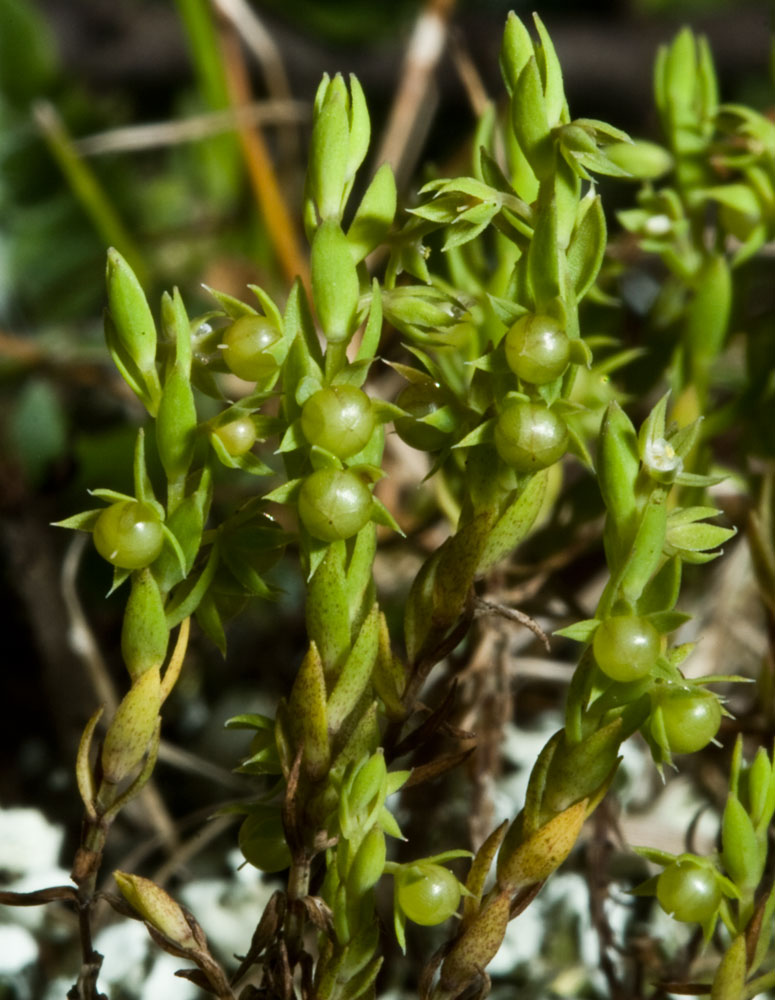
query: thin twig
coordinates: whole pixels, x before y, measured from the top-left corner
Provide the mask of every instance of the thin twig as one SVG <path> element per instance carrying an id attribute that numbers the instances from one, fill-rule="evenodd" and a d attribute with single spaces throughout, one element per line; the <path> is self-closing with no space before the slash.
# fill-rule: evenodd
<path id="1" fill-rule="evenodd" d="M 450 44 L 453 63 L 466 93 L 473 113 L 476 119 L 480 118 L 491 103 L 483 80 L 471 56 L 462 33 L 456 29 L 450 33 Z"/>
<path id="2" fill-rule="evenodd" d="M 241 125 L 237 130 L 251 184 L 279 262 L 287 279 L 292 282 L 299 275 L 306 288 L 310 288 L 309 267 L 301 247 L 294 224 L 261 132 L 257 126 Z M 251 103 L 251 87 L 240 41 L 230 29 L 222 31 L 221 44 L 231 103 L 234 109 Z"/>
<path id="3" fill-rule="evenodd" d="M 255 58 L 261 70 L 268 93 L 273 99 L 290 102 L 292 94 L 281 51 L 253 8 L 244 0 L 211 0 L 219 13 L 230 22 Z M 299 154 L 299 138 L 296 128 L 286 128 L 279 133 L 280 157 L 289 164 L 298 162 Z M 287 117 L 281 124 L 293 124 L 293 120 Z"/>
<path id="4" fill-rule="evenodd" d="M 476 596 L 474 600 L 476 617 L 488 614 L 495 614 L 507 619 L 518 623 L 526 627 L 543 642 L 546 649 L 550 652 L 550 645 L 549 638 L 538 623 L 530 616 L 522 612 L 504 605 L 491 602 Z"/>
<path id="5" fill-rule="evenodd" d="M 80 138 L 73 143 L 75 149 L 83 156 L 97 156 L 112 153 L 133 152 L 199 141 L 220 134 L 236 130 L 241 126 L 295 124 L 307 121 L 310 116 L 309 103 L 287 99 L 270 99 L 252 102 L 241 107 L 192 115 L 179 121 L 159 122 L 119 127 Z"/>
<path id="6" fill-rule="evenodd" d="M 436 106 L 436 99 L 433 74 L 444 50 L 447 36 L 448 22 L 455 0 L 428 0 L 418 18 L 408 45 L 400 76 L 400 82 L 375 160 L 377 164 L 388 162 L 393 168 L 400 189 L 411 173 L 415 165 Z"/>

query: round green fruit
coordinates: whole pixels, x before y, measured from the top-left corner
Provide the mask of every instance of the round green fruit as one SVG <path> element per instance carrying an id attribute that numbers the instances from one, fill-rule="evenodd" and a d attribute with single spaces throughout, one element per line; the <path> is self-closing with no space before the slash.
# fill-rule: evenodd
<path id="1" fill-rule="evenodd" d="M 161 552 L 164 539 L 162 524 L 157 512 L 151 505 L 137 501 L 119 501 L 106 508 L 97 519 L 93 532 L 94 544 L 101 556 L 116 567 L 133 570 L 143 568 L 154 562 Z"/>
<path id="2" fill-rule="evenodd" d="M 566 450 L 568 435 L 567 428 L 559 416 L 542 404 L 527 402 L 516 402 L 507 407 L 498 418 L 495 429 L 495 446 L 501 458 L 518 472 L 529 473 L 548 467 L 560 459 Z"/>
<path id="3" fill-rule="evenodd" d="M 321 389 L 306 400 L 301 411 L 301 426 L 305 437 L 311 444 L 325 449 L 342 459 L 351 457 L 361 451 L 370 439 L 375 426 L 375 416 L 369 396 L 359 388 L 348 384 Z"/>
<path id="4" fill-rule="evenodd" d="M 370 490 L 359 476 L 348 470 L 325 468 L 312 473 L 303 483 L 298 498 L 299 517 L 309 534 L 322 541 L 331 542 L 351 537 L 363 528 L 370 518 L 372 503 Z"/>
<path id="5" fill-rule="evenodd" d="M 397 873 L 396 891 L 398 904 L 408 919 L 422 926 L 434 926 L 444 921 L 454 914 L 458 907 L 461 895 L 459 882 L 452 872 L 442 866 L 431 863 L 414 865 Z"/>
<path id="6" fill-rule="evenodd" d="M 529 314 L 519 318 L 510 328 L 505 339 L 505 350 L 507 362 L 511 370 L 523 381 L 538 385 L 549 383 L 564 373 L 569 363 L 570 357 L 570 340 L 561 325 L 551 316 Z"/>
<path id="7" fill-rule="evenodd" d="M 277 361 L 267 349 L 280 340 L 281 334 L 275 325 L 267 318 L 256 315 L 240 317 L 225 330 L 222 336 L 224 361 L 230 370 L 239 377 L 248 381 L 258 381 L 274 374 L 278 367 Z"/>
<path id="8" fill-rule="evenodd" d="M 229 455 L 236 457 L 246 454 L 256 442 L 257 436 L 254 422 L 249 417 L 245 416 L 216 427 L 214 432 L 222 442 Z"/>
<path id="9" fill-rule="evenodd" d="M 659 696 L 657 704 L 662 716 L 662 723 L 669 750 L 674 753 L 692 753 L 704 748 L 716 735 L 720 726 L 722 715 L 721 705 L 716 695 L 709 690 L 698 688 L 669 689 Z"/>
<path id="10" fill-rule="evenodd" d="M 594 635 L 593 648 L 596 661 L 603 672 L 612 679 L 625 683 L 641 679 L 650 672 L 660 651 L 660 635 L 647 619 L 632 615 L 623 615 L 610 618 L 601 623 Z"/>
<path id="11" fill-rule="evenodd" d="M 241 851 L 249 863 L 263 872 L 272 873 L 284 870 L 291 864 L 291 855 L 287 844 L 279 811 L 267 809 L 248 815 L 241 825 L 238 838 Z"/>
<path id="12" fill-rule="evenodd" d="M 657 898 L 662 908 L 677 920 L 684 922 L 702 922 L 713 916 L 721 902 L 722 894 L 718 881 L 712 869 L 689 859 L 675 861 L 662 872 L 657 881 Z"/>

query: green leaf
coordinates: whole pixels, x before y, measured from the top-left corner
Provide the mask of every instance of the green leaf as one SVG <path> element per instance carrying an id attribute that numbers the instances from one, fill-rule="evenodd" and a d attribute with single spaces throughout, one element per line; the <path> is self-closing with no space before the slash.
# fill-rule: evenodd
<path id="1" fill-rule="evenodd" d="M 560 630 L 555 630 L 552 634 L 571 639 L 578 642 L 585 643 L 591 642 L 595 632 L 600 624 L 600 619 L 588 619 L 577 622 Z"/>
<path id="2" fill-rule="evenodd" d="M 315 234 L 311 250 L 311 268 L 313 297 L 324 334 L 330 343 L 342 343 L 347 341 L 354 331 L 357 320 L 357 310 L 360 292 L 358 275 L 348 242 L 338 222 L 332 219 L 323 222 Z"/>
<path id="3" fill-rule="evenodd" d="M 588 206 L 573 231 L 567 253 L 568 272 L 577 300 L 582 299 L 594 282 L 601 267 L 605 252 L 607 237 L 605 218 L 600 197 L 596 196 L 588 202 Z"/>
<path id="4" fill-rule="evenodd" d="M 683 553 L 706 552 L 723 544 L 736 534 L 736 528 L 729 529 L 714 525 L 702 523 L 693 523 L 669 528 L 667 535 L 667 545 L 673 550 Z"/>
<path id="5" fill-rule="evenodd" d="M 566 105 L 561 67 L 552 41 L 542 21 L 537 13 L 533 13 L 533 18 L 541 43 L 536 52 L 542 77 L 546 110 L 546 116 L 551 126 L 560 120 Z"/>
<path id="6" fill-rule="evenodd" d="M 288 712 L 291 730 L 297 748 L 303 746 L 303 768 L 312 780 L 320 779 L 327 773 L 330 762 L 330 754 L 326 708 L 326 688 L 323 667 L 316 646 L 312 641 L 297 674 L 289 697 Z"/>
<path id="7" fill-rule="evenodd" d="M 385 163 L 379 169 L 372 180 L 363 197 L 347 232 L 347 239 L 356 264 L 362 260 L 383 242 L 392 225 L 396 209 L 396 189 L 394 176 L 390 165 Z"/>
<path id="8" fill-rule="evenodd" d="M 484 544 L 477 567 L 477 574 L 483 574 L 514 549 L 530 532 L 543 508 L 549 481 L 549 469 L 538 472 L 530 477 L 515 499 L 508 505 L 489 532 Z"/>
<path id="9" fill-rule="evenodd" d="M 92 530 L 96 521 L 106 508 L 102 508 L 89 510 L 76 514 L 57 522 L 52 522 L 52 526 L 60 527 L 70 529 L 88 531 Z"/>
<path id="10" fill-rule="evenodd" d="M 557 214 L 556 201 L 553 197 L 548 205 L 539 213 L 533 237 L 528 251 L 527 270 L 537 312 L 551 312 L 551 303 L 561 297 L 559 252 L 557 234 Z"/>
<path id="11" fill-rule="evenodd" d="M 528 60 L 520 74 L 513 92 L 511 107 L 513 129 L 520 147 L 534 173 L 540 181 L 549 177 L 553 169 L 554 153 L 541 80 L 535 57 Z"/>
<path id="12" fill-rule="evenodd" d="M 133 574 L 131 592 L 126 606 L 121 633 L 121 648 L 124 662 L 133 680 L 152 667 L 160 667 L 164 661 L 169 640 L 169 632 L 165 616 L 162 596 L 155 578 L 148 568 Z"/>
<path id="13" fill-rule="evenodd" d="M 534 54 L 533 44 L 529 32 L 517 15 L 512 10 L 508 15 L 503 35 L 499 59 L 500 70 L 509 95 L 513 94 L 520 74 L 526 63 Z"/>
<path id="14" fill-rule="evenodd" d="M 333 734 L 338 732 L 361 698 L 368 685 L 377 655 L 379 632 L 379 610 L 376 602 L 361 628 L 349 654 L 338 675 L 336 682 L 328 700 L 326 709 L 329 731 Z"/>
<path id="15" fill-rule="evenodd" d="M 657 612 L 647 615 L 648 620 L 660 634 L 667 634 L 677 629 L 693 617 L 689 614 L 670 610 Z"/>
<path id="16" fill-rule="evenodd" d="M 367 322 L 356 357 L 357 361 L 374 358 L 378 349 L 381 337 L 382 327 L 382 298 L 378 278 L 373 278 L 372 283 L 372 292 L 371 305 Z M 363 380 L 354 384 L 361 386 L 365 380 L 368 369 L 364 369 Z"/>
<path id="17" fill-rule="evenodd" d="M 306 610 L 307 635 L 316 642 L 326 675 L 334 670 L 350 646 L 350 619 L 347 599 L 345 569 L 345 542 L 339 541 L 328 546 L 324 556 L 308 583 Z"/>
<path id="18" fill-rule="evenodd" d="M 350 128 L 348 118 L 348 95 L 342 76 L 338 74 L 330 82 L 324 77 L 325 90 L 321 84 L 323 96 L 321 105 L 315 116 L 310 148 L 307 182 L 307 190 L 315 203 L 321 220 L 332 220 L 337 221 L 341 218 L 343 194 L 349 170 L 350 152 Z"/>

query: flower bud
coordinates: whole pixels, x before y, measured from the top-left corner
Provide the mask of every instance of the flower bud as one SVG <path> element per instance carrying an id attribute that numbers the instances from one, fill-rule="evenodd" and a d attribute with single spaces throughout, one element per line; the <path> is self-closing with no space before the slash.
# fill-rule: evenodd
<path id="1" fill-rule="evenodd" d="M 133 680 L 152 667 L 161 667 L 165 658 L 169 636 L 162 598 L 155 576 L 147 568 L 133 574 L 131 591 L 124 615 L 121 637 L 121 647 L 124 661 Z"/>
<path id="2" fill-rule="evenodd" d="M 159 666 L 149 668 L 136 679 L 118 707 L 106 735 L 101 757 L 104 780 L 111 784 L 117 784 L 130 775 L 141 762 L 155 730 L 162 700 Z"/>
<path id="3" fill-rule="evenodd" d="M 332 219 L 323 222 L 315 234 L 311 249 L 311 266 L 313 299 L 324 334 L 330 343 L 342 343 L 348 341 L 355 329 L 360 289 L 356 266 L 347 240 L 338 222 Z"/>
<path id="4" fill-rule="evenodd" d="M 180 905 L 158 885 L 146 878 L 120 871 L 114 871 L 114 877 L 123 896 L 144 920 L 184 950 L 199 950 L 203 942 L 198 941 L 193 932 Z"/>

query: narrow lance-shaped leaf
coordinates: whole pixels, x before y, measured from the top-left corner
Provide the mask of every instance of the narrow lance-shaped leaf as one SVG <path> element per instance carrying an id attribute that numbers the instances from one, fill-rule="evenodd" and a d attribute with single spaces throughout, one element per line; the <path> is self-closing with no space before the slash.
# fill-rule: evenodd
<path id="1" fill-rule="evenodd" d="M 341 660 L 350 643 L 350 626 L 344 569 L 345 551 L 344 542 L 336 542 L 329 546 L 309 583 L 306 605 L 306 620 L 308 636 L 316 643 L 326 673 L 330 674 Z"/>
<path id="2" fill-rule="evenodd" d="M 606 225 L 600 197 L 596 195 L 575 228 L 567 252 L 567 263 L 570 280 L 579 301 L 588 292 L 595 280 L 602 264 L 606 246 Z"/>
<path id="3" fill-rule="evenodd" d="M 511 104 L 513 129 L 520 147 L 530 166 L 538 179 L 543 180 L 550 176 L 553 167 L 554 153 L 540 75 L 534 56 L 527 61 L 520 74 L 513 92 Z"/>
<path id="4" fill-rule="evenodd" d="M 297 746 L 303 746 L 303 767 L 312 780 L 323 778 L 328 769 L 330 758 L 326 709 L 326 688 L 322 663 L 315 643 L 311 642 L 300 668 L 291 691 L 288 706 L 289 723 Z"/>
<path id="5" fill-rule="evenodd" d="M 383 241 L 392 224 L 396 209 L 396 188 L 391 166 L 387 163 L 382 165 L 373 178 L 362 199 L 347 233 L 347 238 L 355 263 L 360 262 Z"/>
<path id="6" fill-rule="evenodd" d="M 341 75 L 337 74 L 326 86 L 321 107 L 315 118 L 310 148 L 310 156 L 307 176 L 308 190 L 315 203 L 321 220 L 341 218 L 343 192 L 347 176 L 349 153 L 349 126 L 347 109 L 348 99 L 347 90 Z"/>
<path id="7" fill-rule="evenodd" d="M 364 622 L 350 653 L 341 670 L 327 704 L 327 715 L 329 732 L 337 733 L 347 717 L 359 701 L 369 682 L 377 653 L 379 634 L 379 607 L 375 603 L 371 612 Z"/>

